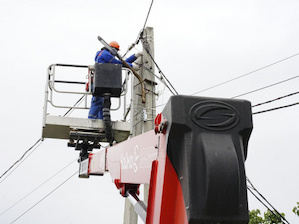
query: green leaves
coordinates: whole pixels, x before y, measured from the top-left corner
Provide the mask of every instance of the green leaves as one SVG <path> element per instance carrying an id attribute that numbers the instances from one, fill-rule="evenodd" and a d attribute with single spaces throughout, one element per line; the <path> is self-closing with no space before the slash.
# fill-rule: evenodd
<path id="1" fill-rule="evenodd" d="M 292 211 L 298 216 L 299 216 L 299 202 L 297 202 L 297 206 L 294 207 Z"/>
<path id="2" fill-rule="evenodd" d="M 249 224 L 284 224 L 283 220 L 282 222 L 282 217 L 274 211 L 267 210 L 267 212 L 264 212 L 264 217 L 261 216 L 261 213 L 259 209 L 257 209 L 249 212 L 249 218 L 250 216 Z M 298 206 L 296 211 L 299 213 L 299 208 Z M 284 217 L 286 215 L 283 213 L 280 214 Z M 298 205 L 299 207 L 299 204 Z"/>
<path id="3" fill-rule="evenodd" d="M 253 210 L 249 212 L 249 224 L 259 224 L 264 223 L 264 221 L 262 217 L 260 217 L 261 212 L 260 211 L 259 209 L 255 209 L 257 210 Z"/>
<path id="4" fill-rule="evenodd" d="M 284 224 L 284 222 L 282 220 L 281 216 L 274 211 L 266 210 L 268 211 L 264 213 L 264 218 L 265 222 L 263 223 L 268 224 Z M 284 217 L 286 215 L 283 213 L 280 214 Z"/>

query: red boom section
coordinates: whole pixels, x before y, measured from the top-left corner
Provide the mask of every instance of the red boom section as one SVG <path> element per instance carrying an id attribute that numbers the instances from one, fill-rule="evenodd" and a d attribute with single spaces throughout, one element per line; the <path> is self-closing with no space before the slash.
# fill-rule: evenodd
<path id="1" fill-rule="evenodd" d="M 182 191 L 179 179 L 168 157 L 167 156 L 162 165 L 161 163 L 160 169 L 157 161 L 154 162 L 153 165 L 149 197 L 146 223 L 149 224 L 157 224 L 155 223 L 164 224 L 170 223 L 175 224 L 186 224 L 188 223 Z M 164 177 L 161 171 L 164 170 Z M 161 176 L 158 176 L 159 172 Z M 163 180 L 163 184 L 162 181 L 156 180 Z M 157 190 L 162 188 L 162 190 Z"/>
<path id="2" fill-rule="evenodd" d="M 117 187 L 123 190 L 128 190 L 133 184 L 150 184 L 146 223 L 149 224 L 165 224 L 169 223 L 176 224 L 188 224 L 186 212 L 180 181 L 170 161 L 167 156 L 166 149 L 166 139 L 164 134 L 155 134 L 154 129 L 144 134 L 135 137 L 122 143 L 120 143 L 112 147 L 107 150 L 107 168 L 111 176 Z M 93 174 L 93 170 L 90 166 L 89 174 Z M 97 158 L 95 153 L 91 157 L 95 156 Z M 121 193 L 124 195 L 125 191 Z"/>
<path id="3" fill-rule="evenodd" d="M 107 154 L 107 167 L 111 175 L 113 181 L 118 180 L 118 182 L 125 184 L 127 183 L 134 184 L 141 184 L 150 183 L 151 170 L 152 166 L 152 162 L 160 157 L 165 157 L 166 153 L 165 144 L 165 137 L 162 135 L 155 135 L 154 131 L 151 131 L 144 134 L 137 136 L 126 141 L 109 148 Z M 160 143 L 164 140 L 164 146 Z"/>

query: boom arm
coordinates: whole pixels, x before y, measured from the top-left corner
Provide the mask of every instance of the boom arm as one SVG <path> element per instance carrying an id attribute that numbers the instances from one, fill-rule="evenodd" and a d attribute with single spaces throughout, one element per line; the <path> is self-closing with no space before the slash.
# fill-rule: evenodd
<path id="1" fill-rule="evenodd" d="M 168 223 L 179 224 L 212 224 L 221 223 L 244 224 L 249 222 L 244 163 L 247 153 L 247 145 L 252 129 L 251 107 L 250 102 L 242 100 L 220 99 L 199 97 L 181 96 L 177 95 L 172 97 L 166 106 L 163 112 L 155 121 L 156 129 L 128 140 L 107 149 L 107 161 L 106 165 L 116 186 L 120 189 L 122 195 L 131 197 L 130 192 L 137 194 L 139 184 L 149 183 L 149 197 L 146 210 L 146 224 L 164 224 Z M 90 176 L 98 171 L 90 162 L 88 168 Z M 90 154 L 90 160 L 96 157 Z"/>

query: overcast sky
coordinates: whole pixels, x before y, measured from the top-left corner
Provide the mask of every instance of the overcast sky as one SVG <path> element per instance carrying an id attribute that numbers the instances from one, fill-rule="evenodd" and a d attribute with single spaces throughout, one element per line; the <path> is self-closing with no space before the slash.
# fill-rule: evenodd
<path id="1" fill-rule="evenodd" d="M 175 1 L 166 0 L 154 2 L 147 24 L 154 28 L 155 59 L 161 69 L 180 94 L 230 98 L 292 78 L 277 85 L 240 97 L 251 101 L 253 105 L 299 91 L 299 56 L 295 56 L 218 87 L 202 92 L 197 92 L 235 78 L 299 53 L 299 2 L 295 0 L 253 0 L 249 1 L 231 0 L 223 1 L 205 0 Z M 97 40 L 98 34 L 108 41 L 115 40 L 120 43 L 122 54 L 134 40 L 144 24 L 151 1 L 123 0 L 98 1 L 92 0 L 80 1 L 42 0 L 0 0 L 0 28 L 1 90 L 2 108 L 0 114 L 1 124 L 0 175 L 4 172 L 16 161 L 41 137 L 44 90 L 47 68 L 50 64 L 57 63 L 88 65 L 93 63 L 95 53 L 103 46 Z M 291 211 L 299 200 L 298 159 L 299 105 L 261 114 L 253 115 L 254 128 L 249 144 L 247 161 L 245 162 L 247 175 L 256 187 L 280 212 L 284 212 L 289 223 L 298 223 L 299 219 Z M 66 140 L 45 139 L 18 168 L 6 178 L 0 179 L 0 223 L 11 223 L 75 173 L 79 167 L 76 162 L 70 163 L 78 157 L 78 152 L 72 148 L 68 148 Z M 110 174 L 103 177 L 92 177 L 88 179 L 80 179 L 74 176 L 49 196 L 18 219 L 15 223 L 47 224 L 58 223 L 122 223 L 124 201 L 111 181 Z M 254 112 L 299 102 L 299 96 L 295 95 L 263 106 L 253 108 Z M 249 194 L 249 208 L 265 210 L 264 206 Z M 39 188 L 3 214 L 3 212 L 38 187 Z M 165 104 L 170 94 L 166 89 L 162 98 Z M 130 54 L 142 49 L 139 44 Z M 62 169 L 64 170 L 50 180 L 48 179 Z M 38 186 L 48 180 L 42 187 Z"/>

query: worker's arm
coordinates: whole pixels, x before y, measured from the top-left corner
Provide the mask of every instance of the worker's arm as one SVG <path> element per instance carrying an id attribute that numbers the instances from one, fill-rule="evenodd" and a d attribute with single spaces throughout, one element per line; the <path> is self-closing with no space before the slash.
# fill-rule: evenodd
<path id="1" fill-rule="evenodd" d="M 126 63 L 133 63 L 138 57 L 142 56 L 142 53 L 138 52 L 140 53 L 136 53 L 132 55 L 124 61 L 128 62 Z"/>
<path id="2" fill-rule="evenodd" d="M 122 64 L 122 62 L 121 61 L 114 58 L 114 57 L 109 51 L 105 50 L 101 55 L 104 61 L 98 60 L 98 63 L 107 63 Z M 132 67 L 132 63 L 130 62 L 126 62 L 128 63 L 130 67 Z"/>
<path id="3" fill-rule="evenodd" d="M 137 58 L 134 54 L 132 55 L 124 61 L 128 62 L 126 63 L 133 63 Z"/>

